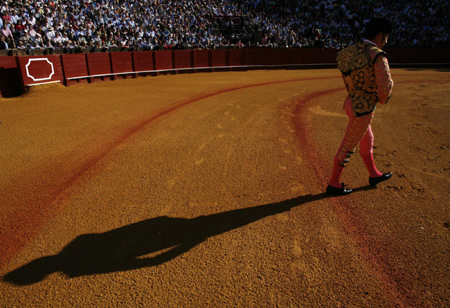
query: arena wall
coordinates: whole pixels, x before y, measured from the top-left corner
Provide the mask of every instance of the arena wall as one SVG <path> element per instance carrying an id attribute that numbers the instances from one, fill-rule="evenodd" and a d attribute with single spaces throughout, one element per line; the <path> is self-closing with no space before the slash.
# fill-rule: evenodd
<path id="1" fill-rule="evenodd" d="M 138 76 L 145 76 L 154 74 L 155 70 L 155 62 L 154 51 L 138 51 L 136 52 L 132 52 L 134 69 Z"/>
<path id="2" fill-rule="evenodd" d="M 84 83 L 88 82 L 88 76 L 89 76 L 87 63 L 86 54 L 66 54 L 61 56 L 61 60 L 64 70 L 64 75 L 65 79 L 64 82 L 66 86 L 70 85 L 72 83 Z"/>
<path id="3" fill-rule="evenodd" d="M 112 66 L 111 59 L 111 53 L 90 53 L 86 55 L 87 59 L 88 77 L 90 82 L 94 82 L 108 80 L 113 80 Z"/>
<path id="4" fill-rule="evenodd" d="M 23 93 L 27 87 L 49 83 L 60 83 L 68 86 L 80 83 L 86 83 L 123 78 L 163 74 L 172 74 L 198 72 L 208 72 L 228 70 L 279 69 L 324 68 L 335 68 L 335 56 L 338 50 L 328 49 L 235 49 L 201 50 L 132 51 L 32 56 L 0 56 L 0 96 L 7 97 L 17 96 Z M 417 67 L 421 66 L 446 67 L 450 66 L 449 49 L 392 49 L 386 51 L 390 56 L 392 66 L 406 66 Z"/>
<path id="5" fill-rule="evenodd" d="M 2 56 L 4 57 L 0 57 L 0 96 L 9 97 L 19 96 L 22 92 L 20 78 L 18 70 L 17 58 L 15 57 Z"/>
<path id="6" fill-rule="evenodd" d="M 192 72 L 194 71 L 193 58 L 193 53 L 189 50 L 180 50 L 173 53 L 174 61 L 174 69 L 178 71 L 177 72 L 181 73 Z"/>
<path id="7" fill-rule="evenodd" d="M 136 77 L 137 75 L 134 69 L 132 52 L 127 51 L 125 52 L 116 52 L 110 53 L 111 57 L 111 66 L 114 79 L 122 78 L 123 79 L 129 77 Z"/>
<path id="8" fill-rule="evenodd" d="M 195 72 L 204 71 L 213 71 L 211 70 L 210 59 L 211 59 L 210 55 L 212 51 L 208 50 L 194 50 L 192 51 L 193 55 L 193 64 L 195 71 Z"/>

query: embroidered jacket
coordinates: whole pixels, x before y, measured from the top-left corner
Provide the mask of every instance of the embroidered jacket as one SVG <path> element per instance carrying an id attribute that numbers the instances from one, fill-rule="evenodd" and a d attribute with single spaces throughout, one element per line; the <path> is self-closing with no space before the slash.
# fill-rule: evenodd
<path id="1" fill-rule="evenodd" d="M 350 46 L 336 54 L 337 65 L 342 74 L 348 93 L 352 100 L 353 108 L 356 116 L 362 116 L 370 113 L 374 111 L 377 102 L 386 103 L 391 95 L 393 83 L 390 75 L 387 54 L 376 46 L 365 41 Z M 386 57 L 377 58 L 382 54 Z"/>

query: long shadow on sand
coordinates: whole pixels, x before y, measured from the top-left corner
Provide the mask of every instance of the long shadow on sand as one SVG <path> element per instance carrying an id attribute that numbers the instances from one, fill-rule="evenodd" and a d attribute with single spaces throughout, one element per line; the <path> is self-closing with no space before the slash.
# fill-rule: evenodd
<path id="1" fill-rule="evenodd" d="M 64 248 L 59 254 L 39 258 L 5 275 L 3 281 L 18 285 L 28 285 L 41 281 L 48 275 L 55 272 L 61 272 L 71 278 L 80 276 L 121 271 L 127 271 L 162 264 L 188 251 L 208 238 L 249 224 L 269 216 L 285 212 L 300 205 L 330 197 L 328 194 L 323 193 L 316 195 L 308 195 L 275 203 L 240 209 L 189 219 L 163 216 L 146 220 L 98 234 L 84 234 L 77 237 Z M 356 190 L 367 190 L 371 187 L 362 187 Z"/>

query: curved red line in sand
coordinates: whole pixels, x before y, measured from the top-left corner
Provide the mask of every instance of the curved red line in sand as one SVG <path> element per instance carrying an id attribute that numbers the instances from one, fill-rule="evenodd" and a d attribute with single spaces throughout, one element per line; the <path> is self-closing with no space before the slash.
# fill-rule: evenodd
<path id="1" fill-rule="evenodd" d="M 397 307 L 407 307 L 422 306 L 419 300 L 401 286 L 408 285 L 408 280 L 413 280 L 412 277 L 399 276 L 395 271 L 394 266 L 388 264 L 385 260 L 387 256 L 382 242 L 370 236 L 370 225 L 362 216 L 357 209 L 353 209 L 345 197 L 331 197 L 327 199 L 333 211 L 337 216 L 343 225 L 348 234 L 355 240 L 361 253 L 374 273 L 382 284 L 386 292 Z M 331 170 L 324 166 L 331 166 L 332 161 L 323 157 L 318 151 L 311 134 L 313 128 L 309 122 L 305 121 L 305 117 L 308 113 L 307 102 L 312 100 L 338 92 L 343 92 L 346 90 L 342 87 L 311 93 L 297 100 L 297 106 L 294 113 L 295 115 L 294 120 L 296 131 L 302 145 L 302 149 L 307 159 L 314 170 L 318 184 L 324 186 L 324 190 L 328 182 Z M 402 81 L 396 82 L 396 84 L 447 82 L 450 80 L 446 79 L 438 80 L 424 80 Z"/>
<path id="2" fill-rule="evenodd" d="M 389 295 L 391 299 L 399 307 L 404 307 L 406 301 L 405 296 L 403 291 L 393 278 L 393 271 L 385 265 L 383 261 L 384 257 L 380 252 L 383 244 L 368 236 L 370 229 L 369 225 L 356 210 L 352 209 L 346 198 L 330 197 L 327 200 L 331 208 L 340 220 L 346 231 L 355 241 L 361 254 L 384 288 L 385 292 Z M 330 170 L 324 167 L 330 165 L 332 161 L 328 161 L 319 152 L 310 133 L 313 129 L 310 123 L 303 118 L 308 112 L 307 107 L 307 102 L 312 100 L 338 92 L 343 91 L 342 87 L 326 90 L 324 91 L 312 93 L 298 100 L 294 119 L 296 131 L 302 145 L 302 148 L 318 182 L 324 186 L 324 191 L 327 184 Z"/>
<path id="3" fill-rule="evenodd" d="M 205 95 L 190 99 L 172 107 L 162 110 L 124 133 L 115 140 L 114 140 L 97 154 L 86 161 L 71 176 L 68 180 L 62 183 L 52 191 L 48 192 L 42 192 L 41 196 L 37 197 L 32 204 L 27 205 L 27 209 L 8 217 L 9 223 L 6 228 L 0 231 L 0 245 L 1 249 L 0 262 L 0 269 L 4 267 L 28 241 L 38 234 L 40 230 L 57 212 L 60 208 L 62 202 L 56 202 L 63 200 L 69 196 L 69 189 L 90 172 L 102 160 L 121 144 L 156 120 L 181 108 L 191 104 L 217 95 L 254 87 L 265 86 L 285 83 L 315 80 L 334 79 L 340 79 L 341 76 L 331 77 L 303 78 L 292 80 L 277 81 L 241 86 L 210 93 Z M 333 207 L 351 235 L 357 238 L 357 242 L 360 244 L 363 251 L 369 249 L 369 245 L 364 242 L 368 241 L 363 237 L 359 236 L 360 232 L 363 228 L 358 227 L 352 218 L 355 213 L 342 213 L 338 211 L 341 204 L 338 199 L 330 199 Z M 300 99 L 301 103 L 297 111 L 300 112 L 305 101 L 324 95 L 339 91 L 344 91 L 342 87 L 336 89 L 310 94 Z M 326 173 L 323 169 L 323 164 L 316 163 L 325 161 L 318 159 L 311 165 L 315 168 L 320 180 L 324 183 L 326 182 L 324 176 Z M 307 153 L 315 153 L 313 150 L 313 144 L 308 136 L 304 134 L 300 136 L 305 145 Z M 369 250 L 367 254 L 372 263 L 376 265 L 378 259 L 372 257 Z M 380 275 L 383 280 L 389 281 L 389 277 L 385 274 Z M 429 81 L 416 81 L 419 82 L 431 82 Z M 304 127 L 300 125 L 296 128 Z"/>
<path id="4" fill-rule="evenodd" d="M 131 137 L 159 118 L 176 111 L 188 105 L 217 95 L 254 87 L 273 85 L 277 84 L 313 80 L 335 79 L 340 77 L 318 77 L 314 78 L 302 78 L 293 80 L 275 81 L 241 86 L 210 93 L 187 100 L 169 108 L 162 110 L 125 132 L 115 140 L 105 147 L 96 155 L 87 160 L 71 175 L 69 179 L 62 183 L 52 191 L 44 191 L 27 205 L 27 209 L 15 213 L 9 217 L 5 228 L 0 229 L 0 269 L 4 267 L 25 244 L 36 235 L 40 230 L 57 212 L 60 208 L 62 202 L 56 202 L 61 201 L 69 196 L 69 189 L 76 184 L 79 180 L 88 175 L 89 171 L 93 170 L 100 162 L 116 148 L 125 142 Z"/>

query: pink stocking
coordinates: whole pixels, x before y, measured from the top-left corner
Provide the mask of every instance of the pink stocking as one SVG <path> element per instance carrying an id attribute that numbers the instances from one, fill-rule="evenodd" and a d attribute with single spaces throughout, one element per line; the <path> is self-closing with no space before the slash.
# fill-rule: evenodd
<path id="1" fill-rule="evenodd" d="M 340 160 L 336 159 L 334 161 L 332 173 L 330 183 L 329 181 L 329 185 L 330 185 L 337 188 L 341 188 L 342 186 L 342 185 L 339 181 L 341 176 L 344 169 L 344 167 L 340 165 Z"/>
<path id="2" fill-rule="evenodd" d="M 360 144 L 360 153 L 363 160 L 369 173 L 370 177 L 378 177 L 383 175 L 384 174 L 379 171 L 378 171 L 375 165 L 373 157 L 373 148 L 374 138 L 372 130 L 370 124 L 368 128 L 368 129 L 363 138 L 361 139 Z"/>
<path id="3" fill-rule="evenodd" d="M 373 117 L 373 113 L 359 117 L 354 117 L 353 112 L 352 103 L 349 97 L 344 104 L 345 110 L 350 119 L 343 139 L 334 159 L 332 175 L 330 180 L 329 185 L 339 188 L 342 186 L 339 181 L 344 168 L 354 150 L 360 141 L 367 135 L 365 145 L 371 147 L 371 138 L 373 140 L 373 135 L 371 129 L 368 135 L 367 132 L 370 127 L 370 124 Z"/>

